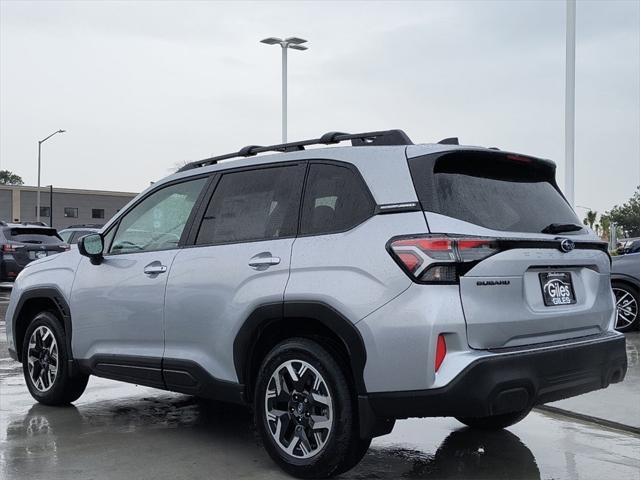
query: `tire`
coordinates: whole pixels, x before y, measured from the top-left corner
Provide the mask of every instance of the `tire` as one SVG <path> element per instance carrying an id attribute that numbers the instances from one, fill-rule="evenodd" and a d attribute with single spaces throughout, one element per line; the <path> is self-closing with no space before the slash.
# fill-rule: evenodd
<path id="1" fill-rule="evenodd" d="M 271 457 L 284 471 L 298 478 L 327 478 L 344 472 L 356 465 L 366 452 L 370 441 L 359 439 L 357 412 L 355 396 L 349 387 L 346 375 L 335 357 L 327 350 L 314 341 L 301 338 L 295 338 L 279 343 L 263 360 L 256 383 L 254 405 L 256 426 L 266 450 Z M 319 421 L 324 426 L 317 428 Z"/>
<path id="2" fill-rule="evenodd" d="M 525 409 L 525 410 L 503 414 L 484 417 L 469 418 L 463 417 L 456 417 L 457 420 L 471 428 L 485 430 L 499 430 L 513 425 L 524 419 L 529 413 L 531 409 Z"/>
<path id="3" fill-rule="evenodd" d="M 627 283 L 616 281 L 612 281 L 612 288 L 615 296 L 616 304 L 615 330 L 622 332 L 628 332 L 638 329 L 640 321 L 640 294 L 637 289 Z"/>
<path id="4" fill-rule="evenodd" d="M 81 374 L 70 376 L 68 362 L 69 356 L 66 345 L 64 331 L 57 317 L 49 312 L 42 312 L 36 315 L 28 327 L 24 339 L 22 349 L 22 356 L 23 372 L 27 386 L 32 397 L 40 403 L 53 406 L 66 405 L 73 402 L 79 398 L 85 390 L 89 376 Z"/>

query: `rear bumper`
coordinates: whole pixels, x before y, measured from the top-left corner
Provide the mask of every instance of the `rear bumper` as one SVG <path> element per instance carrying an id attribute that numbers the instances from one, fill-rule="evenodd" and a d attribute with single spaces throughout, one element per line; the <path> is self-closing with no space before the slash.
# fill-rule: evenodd
<path id="1" fill-rule="evenodd" d="M 430 390 L 374 393 L 369 394 L 367 399 L 372 412 L 379 418 L 395 418 L 447 416 L 468 417 L 480 417 L 517 411 L 595 390 L 605 388 L 610 384 L 622 381 L 626 373 L 627 363 L 624 335 L 611 332 L 593 339 L 573 344 L 555 345 L 528 351 L 515 350 L 481 358 L 472 363 L 445 387 Z"/>

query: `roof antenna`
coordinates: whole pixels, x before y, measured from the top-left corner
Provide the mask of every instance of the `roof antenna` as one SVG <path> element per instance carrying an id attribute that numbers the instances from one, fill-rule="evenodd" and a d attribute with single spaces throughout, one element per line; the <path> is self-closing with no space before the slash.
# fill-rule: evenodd
<path id="1" fill-rule="evenodd" d="M 459 141 L 458 137 L 449 137 L 439 141 L 438 144 L 451 145 L 459 145 Z"/>

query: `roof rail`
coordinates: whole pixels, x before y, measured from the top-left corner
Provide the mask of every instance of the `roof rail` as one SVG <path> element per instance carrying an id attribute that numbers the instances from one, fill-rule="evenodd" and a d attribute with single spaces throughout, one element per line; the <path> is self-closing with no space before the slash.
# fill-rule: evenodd
<path id="1" fill-rule="evenodd" d="M 278 144 L 267 146 L 251 145 L 244 147 L 238 151 L 189 163 L 178 170 L 180 172 L 197 168 L 216 164 L 220 161 L 238 157 L 248 157 L 257 155 L 258 153 L 271 152 L 287 152 L 305 150 L 305 146 L 318 145 L 326 145 L 339 143 L 345 141 L 351 141 L 353 146 L 413 145 L 413 143 L 403 130 L 388 130 L 386 131 L 380 131 L 351 134 L 340 132 L 330 132 L 326 133 L 319 138 L 288 143 Z"/>

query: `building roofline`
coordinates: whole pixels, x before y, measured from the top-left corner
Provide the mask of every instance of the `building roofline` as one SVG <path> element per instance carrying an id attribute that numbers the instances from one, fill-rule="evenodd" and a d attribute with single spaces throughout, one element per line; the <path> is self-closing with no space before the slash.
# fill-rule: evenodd
<path id="1" fill-rule="evenodd" d="M 70 188 L 60 188 L 54 186 L 53 191 L 54 193 L 63 194 L 81 194 L 113 196 L 121 197 L 122 196 L 130 197 L 139 195 L 138 193 L 132 192 L 111 191 L 105 190 L 74 189 Z M 37 192 L 37 186 L 19 185 L 0 185 L 0 190 L 15 190 Z M 40 188 L 42 193 L 47 194 L 49 190 L 48 186 L 44 186 Z"/>

